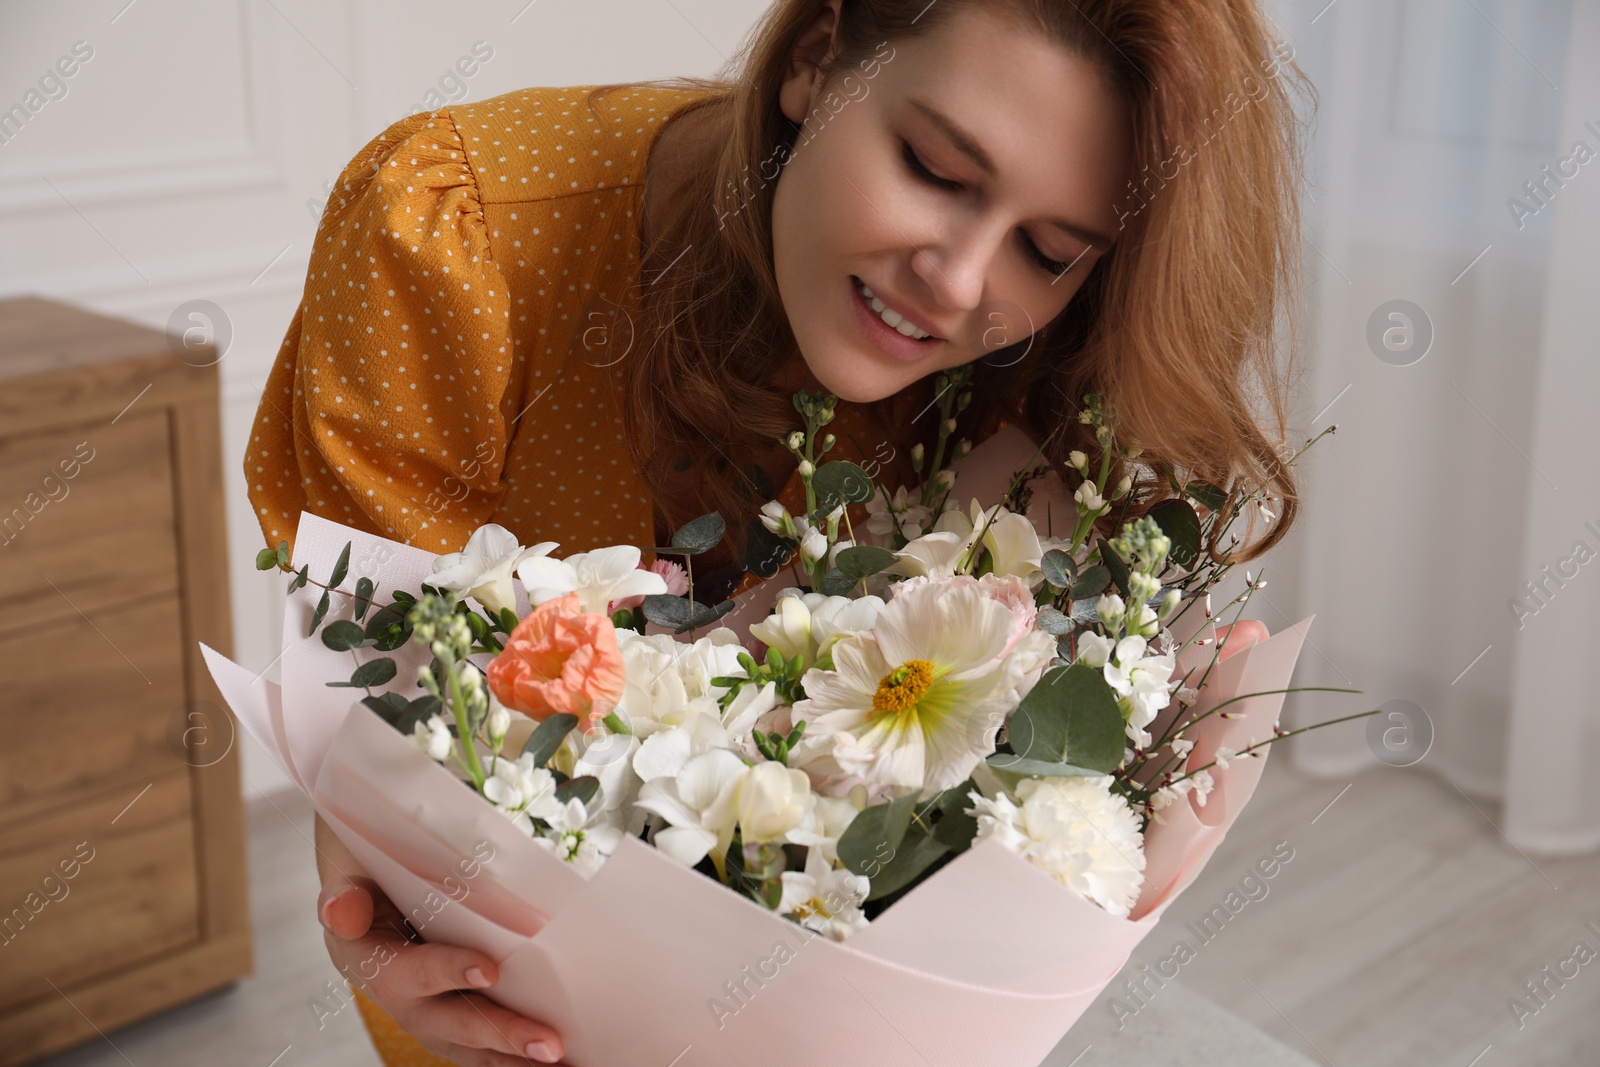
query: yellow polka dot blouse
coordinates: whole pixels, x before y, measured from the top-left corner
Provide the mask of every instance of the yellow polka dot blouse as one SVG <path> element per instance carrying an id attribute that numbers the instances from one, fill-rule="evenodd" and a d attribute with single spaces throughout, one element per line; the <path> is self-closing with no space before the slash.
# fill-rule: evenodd
<path id="1" fill-rule="evenodd" d="M 291 542 L 302 510 L 438 552 L 457 551 L 477 526 L 497 521 L 527 543 L 556 539 L 566 553 L 614 543 L 654 544 L 652 502 L 626 455 L 610 357 L 594 339 L 634 302 L 640 253 L 637 226 L 649 149 L 664 122 L 700 93 L 631 86 L 587 101 L 587 86 L 526 89 L 401 119 L 372 140 L 344 167 L 319 225 L 302 298 L 263 391 L 245 461 L 248 493 L 268 544 Z M 355 996 L 382 1061 L 390 1067 L 444 1066 L 370 1000 Z"/>
<path id="2" fill-rule="evenodd" d="M 608 332 L 636 302 L 644 168 L 655 136 L 672 116 L 702 93 L 633 85 L 588 99 L 588 86 L 524 89 L 401 119 L 372 140 L 344 167 L 319 225 L 303 294 L 262 394 L 245 463 L 250 498 L 268 544 L 291 541 L 302 510 L 438 552 L 457 551 L 477 526 L 496 521 L 528 543 L 555 539 L 566 553 L 613 543 L 653 544 L 652 504 L 624 450 Z"/>

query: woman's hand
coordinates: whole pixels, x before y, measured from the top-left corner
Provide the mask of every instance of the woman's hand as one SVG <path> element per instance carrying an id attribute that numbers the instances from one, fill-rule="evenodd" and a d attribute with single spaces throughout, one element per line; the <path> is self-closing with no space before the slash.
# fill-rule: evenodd
<path id="1" fill-rule="evenodd" d="M 418 943 L 409 939 L 403 917 L 320 818 L 316 820 L 318 864 L 323 883 L 317 906 L 329 954 L 337 968 L 432 1053 L 467 1067 L 503 1067 L 532 1061 L 558 1063 L 563 1053 L 563 1042 L 552 1028 L 515 1014 L 472 990 L 490 987 L 498 978 L 498 967 L 490 957 L 470 949 L 443 944 Z"/>

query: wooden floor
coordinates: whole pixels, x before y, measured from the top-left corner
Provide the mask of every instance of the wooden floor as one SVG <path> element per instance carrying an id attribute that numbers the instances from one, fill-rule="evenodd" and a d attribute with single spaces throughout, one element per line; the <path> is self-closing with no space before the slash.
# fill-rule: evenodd
<path id="1" fill-rule="evenodd" d="M 1599 954 L 1600 894 L 1600 856 L 1573 860 L 1528 859 L 1510 846 L 1483 814 L 1455 789 L 1419 771 L 1376 769 L 1347 783 L 1307 779 L 1272 759 L 1258 793 L 1210 864 L 1130 960 L 1123 976 L 1141 976 L 1169 955 L 1180 936 L 1196 951 L 1175 981 L 1222 1006 L 1317 1063 L 1346 1067 L 1428 1064 L 1449 1067 L 1575 1067 L 1600 1064 L 1600 954 L 1578 968 L 1573 947 L 1580 941 Z M 52 1067 L 201 1067 L 222 1063 L 269 1067 L 370 1067 L 377 1064 L 353 1006 L 319 1024 L 309 1004 L 335 976 L 313 914 L 316 892 L 308 808 L 296 793 L 249 804 L 257 973 L 234 988 L 46 1062 Z M 1281 841 L 1294 855 L 1238 912 L 1203 946 L 1191 928 Z M 1564 966 L 1568 979 L 1545 978 L 1543 1006 L 1529 997 L 1523 983 Z M 1149 1021 L 1162 992 L 1150 981 L 1147 1006 L 1123 997 Z M 1518 996 L 1539 1011 L 1516 1022 L 1509 1004 Z M 1227 1049 L 1216 1049 L 1213 1057 L 1182 1062 L 1231 1064 Z M 1090 1011 L 1108 1012 L 1120 979 Z M 1073 1047 L 1071 1034 L 1051 1062 Z M 1138 1011 L 1124 1025 L 1142 1025 Z"/>

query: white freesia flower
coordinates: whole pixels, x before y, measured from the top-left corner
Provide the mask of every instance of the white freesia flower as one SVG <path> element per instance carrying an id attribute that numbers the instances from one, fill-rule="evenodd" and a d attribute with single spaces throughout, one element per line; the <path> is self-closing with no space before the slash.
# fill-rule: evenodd
<path id="1" fill-rule="evenodd" d="M 928 580 L 900 590 L 882 610 L 871 630 L 846 636 L 833 645 L 833 670 L 813 668 L 801 678 L 808 697 L 795 704 L 793 719 L 807 722 L 806 733 L 790 760 L 802 767 L 813 757 L 828 755 L 839 768 L 868 782 L 916 790 L 944 789 L 958 784 L 992 748 L 999 723 L 1015 707 L 1018 670 L 1039 660 L 1031 642 L 1015 642 L 1015 655 L 1003 654 L 1014 638 L 1013 611 L 976 580 L 962 582 Z"/>
<path id="2" fill-rule="evenodd" d="M 727 849 L 731 841 L 737 820 L 737 812 L 730 803 L 717 803 L 734 790 L 749 768 L 737 754 L 725 749 L 716 749 L 690 760 L 675 778 L 661 778 L 644 784 L 640 791 L 636 806 L 663 817 L 668 825 L 657 830 L 651 839 L 658 849 L 691 867 L 710 854 L 720 873 L 724 870 Z"/>
<path id="3" fill-rule="evenodd" d="M 453 749 L 454 739 L 442 717 L 436 714 L 425 721 L 416 722 L 413 729 L 412 739 L 430 758 L 442 762 L 448 759 Z"/>
<path id="4" fill-rule="evenodd" d="M 742 841 L 749 843 L 779 842 L 792 830 L 800 825 L 815 804 L 808 777 L 804 772 L 773 761 L 766 761 L 749 768 L 732 789 L 719 798 L 718 805 L 735 810 Z M 723 811 L 715 807 L 706 814 L 708 820 L 721 824 Z"/>
<path id="5" fill-rule="evenodd" d="M 1097 669 L 1104 667 L 1108 664 L 1116 643 L 1109 637 L 1090 631 L 1082 634 L 1077 640 L 1077 653 L 1075 662 Z"/>
<path id="6" fill-rule="evenodd" d="M 949 576 L 955 573 L 955 568 L 969 545 L 965 536 L 954 531 L 935 530 L 912 540 L 896 554 L 896 562 L 885 569 L 885 573 L 912 576 Z"/>
<path id="7" fill-rule="evenodd" d="M 870 628 L 885 602 L 878 596 L 847 597 L 800 591 L 794 586 L 779 590 L 772 614 L 749 628 L 749 634 L 776 650 L 787 659 L 800 654 L 804 668 L 808 668 L 830 652 L 833 645 L 841 636 Z"/>
<path id="8" fill-rule="evenodd" d="M 517 568 L 525 559 L 543 557 L 559 543 L 546 541 L 524 549 L 511 532 L 496 524 L 486 524 L 472 533 L 463 551 L 439 556 L 433 563 L 430 585 L 471 597 L 496 614 L 507 608 L 515 609 L 515 589 L 511 580 Z"/>
<path id="9" fill-rule="evenodd" d="M 1099 494 L 1093 481 L 1086 479 L 1077 489 L 1074 493 L 1074 498 L 1085 512 L 1097 512 L 1106 507 L 1105 499 Z"/>
<path id="10" fill-rule="evenodd" d="M 819 852 L 830 862 L 837 863 L 837 843 L 866 802 L 865 788 L 852 791 L 855 795 L 847 797 L 817 796 L 815 805 L 800 823 L 786 835 L 789 843 L 807 846 L 810 850 Z"/>
<path id="11" fill-rule="evenodd" d="M 577 592 L 582 610 L 606 613 L 612 601 L 637 596 L 667 593 L 666 580 L 659 574 L 639 567 L 642 552 L 635 546 L 617 545 L 575 554 L 561 561 L 544 555 L 527 557 L 517 565 L 516 572 L 528 593 L 530 603 L 536 606 L 570 592 Z"/>
<path id="12" fill-rule="evenodd" d="M 580 799 L 574 797 L 544 817 L 549 828 L 534 837 L 535 841 L 571 865 L 586 878 L 592 876 L 620 842 L 623 832 L 607 818 L 601 808 L 591 812 Z"/>
<path id="13" fill-rule="evenodd" d="M 1016 787 L 1020 807 L 1003 794 L 991 800 L 975 792 L 968 794 L 976 806 L 967 812 L 978 817 L 977 838 L 993 837 L 1075 893 L 1105 908 L 1111 915 L 1126 918 L 1139 897 L 1146 861 L 1138 818 L 1123 797 L 1111 791 L 1111 775 L 1024 780 Z"/>
<path id="14" fill-rule="evenodd" d="M 779 915 L 794 915 L 803 926 L 836 940 L 843 940 L 868 924 L 860 906 L 865 899 L 870 887 L 868 878 L 832 866 L 818 849 L 808 851 L 804 871 L 781 874 L 783 889 L 778 908 Z"/>
<path id="15" fill-rule="evenodd" d="M 822 557 L 828 550 L 828 544 L 826 536 L 820 528 L 812 527 L 806 530 L 800 542 L 799 549 L 802 559 L 807 563 L 813 563 Z"/>

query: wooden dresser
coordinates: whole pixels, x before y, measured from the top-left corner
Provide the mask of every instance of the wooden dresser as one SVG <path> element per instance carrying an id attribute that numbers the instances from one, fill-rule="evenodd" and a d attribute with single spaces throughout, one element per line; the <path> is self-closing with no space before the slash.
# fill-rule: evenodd
<path id="1" fill-rule="evenodd" d="M 46 299 L 0 300 L 0 661 L 0 1066 L 27 1063 L 225 986 L 251 970 L 237 731 L 201 661 L 197 641 L 227 652 L 231 646 L 216 348 L 176 345 L 162 332 Z"/>

